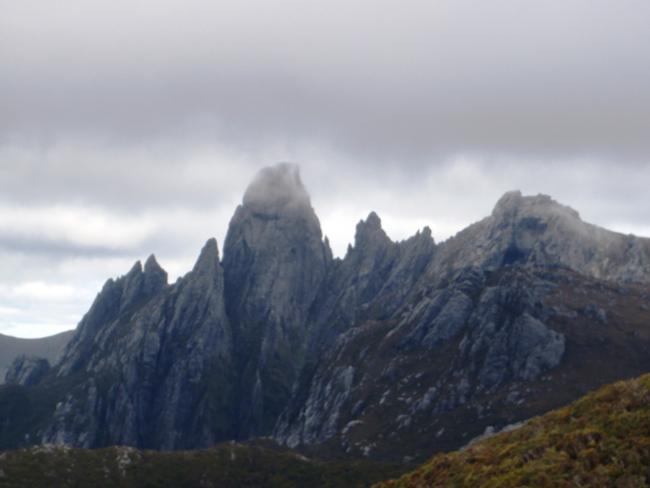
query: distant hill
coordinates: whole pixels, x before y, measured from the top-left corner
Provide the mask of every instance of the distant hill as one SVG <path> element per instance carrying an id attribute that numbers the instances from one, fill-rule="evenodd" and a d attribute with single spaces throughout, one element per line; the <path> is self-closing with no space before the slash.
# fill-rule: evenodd
<path id="1" fill-rule="evenodd" d="M 528 422 L 521 428 L 480 441 L 463 451 L 437 455 L 417 470 L 396 480 L 379 484 L 376 488 L 455 487 L 562 487 L 577 486 L 610 487 L 632 487 L 637 488 L 650 486 L 650 375 L 644 375 L 638 379 L 615 383 L 588 395 L 567 407 L 556 410 Z"/>
<path id="2" fill-rule="evenodd" d="M 0 384 L 4 383 L 5 377 L 7 370 L 15 358 L 21 355 L 34 356 L 44 358 L 53 364 L 65 346 L 70 340 L 74 334 L 74 330 L 70 330 L 54 335 L 42 338 L 32 339 L 19 338 L 2 334 L 0 334 Z"/>

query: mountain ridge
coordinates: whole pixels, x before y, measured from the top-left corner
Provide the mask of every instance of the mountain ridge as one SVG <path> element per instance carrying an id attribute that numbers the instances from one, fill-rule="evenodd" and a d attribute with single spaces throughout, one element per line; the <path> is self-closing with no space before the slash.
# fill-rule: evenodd
<path id="1" fill-rule="evenodd" d="M 192 270 L 172 285 L 153 255 L 116 280 L 108 280 L 82 321 L 60 361 L 34 385 L 0 390 L 0 402 L 30 401 L 47 391 L 52 404 L 31 408 L 40 415 L 29 432 L 5 426 L 6 447 L 23 445 L 26 439 L 88 447 L 122 444 L 145 448 L 178 449 L 205 447 L 224 440 L 272 436 L 277 442 L 308 451 L 383 459 L 420 459 L 436 451 L 457 448 L 492 424 L 504 425 L 553 409 L 604 383 L 650 371 L 650 333 L 646 330 L 650 312 L 642 307 L 650 293 L 650 240 L 619 234 L 582 222 L 577 212 L 543 195 L 525 197 L 519 192 L 505 193 L 489 216 L 438 244 L 427 227 L 400 243 L 392 241 L 381 227 L 381 219 L 374 211 L 357 224 L 355 241 L 343 258 L 334 258 L 296 167 L 284 164 L 262 170 L 249 187 L 233 216 L 220 258 L 216 240 L 208 239 Z M 581 366 L 623 354 L 619 367 L 597 379 Z M 13 419 L 14 411 L 0 409 L 0 418 Z M 559 384 L 557 393 L 548 394 L 548 383 Z"/>

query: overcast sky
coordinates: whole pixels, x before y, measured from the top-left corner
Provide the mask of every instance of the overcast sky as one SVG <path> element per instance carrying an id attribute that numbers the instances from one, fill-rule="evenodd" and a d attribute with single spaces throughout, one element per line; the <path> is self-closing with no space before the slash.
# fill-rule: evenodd
<path id="1" fill-rule="evenodd" d="M 154 252 L 173 279 L 189 270 L 204 241 L 215 235 L 221 248 L 229 220 L 250 179 L 261 167 L 281 161 L 298 163 L 324 230 L 339 256 L 352 239 L 356 222 L 375 209 L 392 239 L 403 239 L 429 224 L 438 242 L 488 214 L 501 194 L 515 188 L 529 194 L 546 193 L 578 210 L 584 219 L 623 232 L 650 236 L 650 4 L 647 0 L 441 1 L 387 0 L 268 1 L 0 0 L 0 332 L 26 337 L 42 336 L 75 327 L 106 278 L 126 273 L 134 261 Z"/>

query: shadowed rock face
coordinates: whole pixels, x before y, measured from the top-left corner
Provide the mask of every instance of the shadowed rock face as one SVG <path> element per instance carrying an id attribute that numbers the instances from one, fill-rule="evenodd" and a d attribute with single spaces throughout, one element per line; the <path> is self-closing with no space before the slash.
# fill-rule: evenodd
<path id="1" fill-rule="evenodd" d="M 221 439 L 233 436 L 234 367 L 232 330 L 225 312 L 223 275 L 215 239 L 206 242 L 193 270 L 172 286 L 166 286 L 166 278 L 151 257 L 143 273 L 138 263 L 125 277 L 107 284 L 80 325 L 76 335 L 57 368 L 59 378 L 69 377 L 75 382 L 57 404 L 49 428 L 41 435 L 44 441 L 89 447 L 116 444 L 168 449 L 210 445 Z"/>
<path id="2" fill-rule="evenodd" d="M 313 210 L 296 168 L 288 164 L 263 170 L 249 187 L 230 224 L 224 250 L 224 262 L 227 310 L 236 330 L 236 343 L 237 366 L 242 375 L 238 389 L 239 425 L 243 436 L 258 435 L 269 431 L 287 402 L 303 361 L 308 334 L 308 312 L 318 294 L 331 262 L 331 252 L 323 242 L 319 222 Z"/>
<path id="3" fill-rule="evenodd" d="M 14 360 L 11 366 L 7 371 L 5 381 L 9 384 L 16 384 L 24 386 L 30 386 L 36 384 L 46 375 L 50 368 L 50 364 L 46 359 L 32 356 L 21 355 Z"/>
<path id="4" fill-rule="evenodd" d="M 215 239 L 208 240 L 192 270 L 172 286 L 152 255 L 143 266 L 138 262 L 124 277 L 108 281 L 79 325 L 61 360 L 40 371 L 37 363 L 16 364 L 14 383 L 32 386 L 0 392 L 0 397 L 17 391 L 53 402 L 32 430 L 20 431 L 21 422 L 0 422 L 0 439 L 31 439 L 89 447 L 117 444 L 166 449 L 202 447 L 224 440 L 273 435 L 277 441 L 292 446 L 317 446 L 330 452 L 386 458 L 425 456 L 436 450 L 459 447 L 489 426 L 503 425 L 536 415 L 573 399 L 597 385 L 650 370 L 650 313 L 645 303 L 650 295 L 650 247 L 648 240 L 617 234 L 582 222 L 577 213 L 545 196 L 524 197 L 518 192 L 505 194 L 491 215 L 442 243 L 435 244 L 427 227 L 402 243 L 390 241 L 374 211 L 357 225 L 354 244 L 343 259 L 333 258 L 296 167 L 282 164 L 262 170 L 248 188 L 230 223 L 221 262 Z"/>

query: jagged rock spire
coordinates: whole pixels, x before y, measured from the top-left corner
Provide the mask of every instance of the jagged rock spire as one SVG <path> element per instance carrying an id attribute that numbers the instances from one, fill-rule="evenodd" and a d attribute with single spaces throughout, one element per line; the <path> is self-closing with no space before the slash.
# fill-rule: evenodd
<path id="1" fill-rule="evenodd" d="M 369 249 L 375 250 L 390 245 L 391 241 L 381 226 L 381 220 L 377 214 L 372 210 L 364 222 L 362 219 L 356 226 L 355 241 L 354 249 L 358 252 L 363 252 Z"/>
<path id="2" fill-rule="evenodd" d="M 167 273 L 158 263 L 154 254 L 151 254 L 146 261 L 144 267 L 144 292 L 149 295 L 163 289 L 167 284 L 168 277 Z"/>
<path id="3" fill-rule="evenodd" d="M 248 188 L 230 223 L 224 247 L 225 294 L 228 313 L 238 333 L 240 347 L 246 351 L 240 357 L 242 369 L 245 373 L 240 401 L 244 434 L 248 435 L 269 430 L 272 419 L 277 418 L 281 403 L 277 399 L 287 397 L 301 364 L 307 331 L 306 323 L 309 310 L 317 295 L 331 261 L 331 252 L 322 239 L 321 228 L 295 165 L 280 164 L 262 169 Z M 271 375 L 274 370 L 283 372 L 282 377 Z"/>
<path id="4" fill-rule="evenodd" d="M 214 271 L 220 266 L 218 246 L 217 242 L 215 238 L 211 238 L 206 241 L 193 268 L 193 273 L 202 273 Z"/>
<path id="5" fill-rule="evenodd" d="M 284 164 L 263 169 L 250 185 L 231 222 L 225 244 L 222 270 L 216 240 L 208 239 L 192 270 L 171 287 L 153 255 L 117 280 L 109 280 L 81 324 L 62 361 L 43 377 L 49 389 L 53 376 L 68 377 L 40 440 L 87 446 L 126 444 L 167 449 L 199 447 L 221 441 L 275 433 L 283 441 L 321 442 L 364 422 L 383 410 L 392 418 L 376 440 L 389 439 L 393 451 L 392 433 L 422 425 L 431 433 L 442 432 L 440 426 L 410 418 L 419 411 L 438 414 L 463 406 L 465 412 L 478 412 L 470 421 L 486 421 L 477 408 L 465 408 L 479 389 L 510 398 L 512 381 L 528 382 L 556 366 L 564 354 L 563 336 L 545 323 L 549 317 L 562 317 L 554 310 L 541 310 L 544 296 L 535 292 L 527 265 L 570 268 L 581 274 L 619 280 L 649 281 L 650 242 L 609 232 L 581 222 L 575 212 L 542 195 L 527 198 L 514 191 L 503 196 L 491 216 L 436 246 L 428 228 L 404 241 L 392 242 L 381 227 L 381 220 L 373 211 L 357 225 L 355 244 L 344 259 L 334 261 L 296 167 Z M 414 400 L 406 410 L 402 394 L 388 392 L 399 383 Z M 546 272 L 539 292 L 551 289 Z M 398 408 L 406 414 L 395 417 Z"/>

